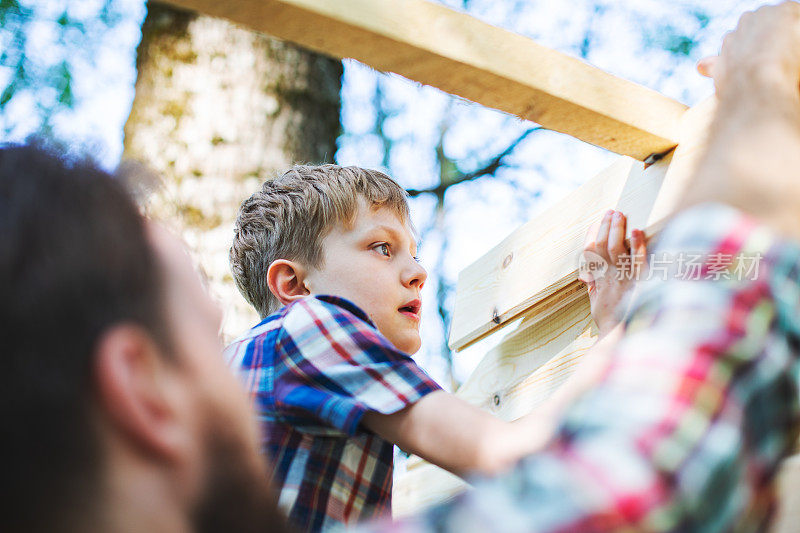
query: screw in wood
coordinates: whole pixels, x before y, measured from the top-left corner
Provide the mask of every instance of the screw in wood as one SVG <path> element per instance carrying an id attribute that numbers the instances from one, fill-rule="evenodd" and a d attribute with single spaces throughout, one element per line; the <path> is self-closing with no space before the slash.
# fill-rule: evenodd
<path id="1" fill-rule="evenodd" d="M 495 306 L 492 311 L 492 321 L 496 324 L 500 324 L 501 321 L 498 309 Z"/>

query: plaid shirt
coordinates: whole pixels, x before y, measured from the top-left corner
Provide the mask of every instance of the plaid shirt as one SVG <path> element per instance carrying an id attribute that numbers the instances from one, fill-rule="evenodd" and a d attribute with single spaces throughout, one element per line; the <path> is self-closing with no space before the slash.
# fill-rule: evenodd
<path id="1" fill-rule="evenodd" d="M 226 349 L 226 358 L 230 366 L 236 369 L 254 401 L 261 428 L 263 450 L 273 464 L 273 482 L 280 490 L 279 504 L 293 525 L 305 531 L 317 531 L 346 523 L 390 514 L 394 445 L 360 426 L 361 417 L 368 411 L 390 414 L 412 404 L 439 387 L 409 356 L 399 351 L 381 334 L 363 311 L 347 300 L 330 296 L 310 296 L 289 305 L 267 318 Z"/>
<path id="2" fill-rule="evenodd" d="M 800 245 L 777 238 L 768 228 L 723 205 L 707 204 L 684 212 L 670 223 L 660 238 L 654 259 L 661 259 L 665 275 L 641 282 L 623 340 L 617 345 L 601 383 L 572 405 L 548 449 L 522 460 L 513 471 L 496 479 L 478 481 L 474 490 L 409 522 L 380 526 L 380 530 L 456 532 L 680 531 L 693 532 L 764 530 L 773 514 L 775 503 L 775 474 L 779 461 L 791 451 L 799 426 L 798 386 L 800 350 Z M 702 267 L 687 275 L 686 256 L 700 254 Z M 743 263 L 760 258 L 756 271 Z"/>

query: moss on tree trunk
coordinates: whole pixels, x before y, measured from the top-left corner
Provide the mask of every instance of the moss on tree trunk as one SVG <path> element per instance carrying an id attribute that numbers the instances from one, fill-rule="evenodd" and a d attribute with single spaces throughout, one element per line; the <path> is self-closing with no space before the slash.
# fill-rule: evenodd
<path id="1" fill-rule="evenodd" d="M 142 161 L 161 176 L 164 185 L 151 196 L 146 208 L 151 215 L 175 226 L 183 235 L 210 282 L 210 288 L 225 310 L 224 334 L 229 338 L 252 325 L 257 317 L 234 288 L 226 257 L 232 236 L 232 225 L 241 202 L 265 180 L 295 162 L 332 162 L 339 130 L 339 97 L 342 69 L 340 62 L 243 29 L 224 20 L 198 15 L 151 1 L 143 26 L 137 61 L 138 72 L 132 109 L 125 127 L 124 158 Z"/>

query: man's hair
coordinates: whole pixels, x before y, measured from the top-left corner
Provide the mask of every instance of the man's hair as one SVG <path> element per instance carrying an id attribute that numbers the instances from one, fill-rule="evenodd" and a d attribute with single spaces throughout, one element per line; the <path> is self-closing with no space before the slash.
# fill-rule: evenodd
<path id="1" fill-rule="evenodd" d="M 381 172 L 352 166 L 344 167 L 329 164 L 317 166 L 295 166 L 276 178 L 265 182 L 262 187 L 242 204 L 235 225 L 235 233 L 230 253 L 230 263 L 234 279 L 241 293 L 263 318 L 280 308 L 280 303 L 270 291 L 267 282 L 267 272 L 271 263 L 278 259 L 298 261 L 310 268 L 322 268 L 324 259 L 322 241 L 337 224 L 350 227 L 354 221 L 361 196 L 370 206 L 387 208 L 395 212 L 404 223 L 409 222 L 409 210 L 406 191 L 388 176 Z"/>
<path id="2" fill-rule="evenodd" d="M 161 269 L 146 236 L 144 221 L 122 184 L 89 160 L 67 160 L 42 147 L 32 146 L 0 146 L 0 339 L 2 420 L 6 430 L 3 480 L 5 502 L 13 513 L 3 519 L 14 530 L 65 530 L 76 512 L 85 517 L 100 505 L 103 455 L 93 409 L 93 356 L 102 333 L 117 323 L 134 323 L 146 329 L 159 344 L 167 345 L 161 294 Z"/>

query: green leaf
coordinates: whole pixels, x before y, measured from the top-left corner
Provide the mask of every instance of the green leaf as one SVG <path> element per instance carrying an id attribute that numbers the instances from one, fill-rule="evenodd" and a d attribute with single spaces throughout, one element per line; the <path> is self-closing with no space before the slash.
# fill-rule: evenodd
<path id="1" fill-rule="evenodd" d="M 697 44 L 694 40 L 686 36 L 674 36 L 667 42 L 666 49 L 673 54 L 681 56 L 689 56 Z"/>
<path id="2" fill-rule="evenodd" d="M 20 7 L 19 3 L 15 0 L 0 0 L 0 10 L 5 11 L 13 10 L 14 11 L 20 11 Z"/>
<path id="3" fill-rule="evenodd" d="M 699 11 L 695 11 L 694 15 L 699 24 L 700 29 L 705 29 L 708 25 L 710 21 L 710 17 L 706 13 Z"/>
<path id="4" fill-rule="evenodd" d="M 15 0 L 0 0 L 0 27 L 5 29 L 7 25 L 7 19 L 9 15 L 16 15 L 19 10 L 19 6 Z"/>
<path id="5" fill-rule="evenodd" d="M 58 68 L 59 79 L 57 80 L 56 87 L 59 91 L 58 97 L 57 99 L 60 104 L 70 108 L 74 105 L 74 96 L 71 87 L 72 78 L 69 66 L 66 61 L 63 61 Z"/>
<path id="6" fill-rule="evenodd" d="M 12 81 L 3 91 L 0 95 L 0 108 L 3 108 L 10 101 L 14 94 L 16 89 L 16 84 Z"/>
<path id="7" fill-rule="evenodd" d="M 21 58 L 16 66 L 15 71 L 14 78 L 19 82 L 27 82 L 28 74 L 24 64 L 25 62 L 24 58 Z"/>

